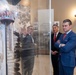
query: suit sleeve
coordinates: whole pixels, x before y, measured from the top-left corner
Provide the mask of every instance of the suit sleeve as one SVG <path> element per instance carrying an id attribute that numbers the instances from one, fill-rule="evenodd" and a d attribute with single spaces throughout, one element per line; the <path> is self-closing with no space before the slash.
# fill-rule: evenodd
<path id="1" fill-rule="evenodd" d="M 14 36 L 15 34 L 18 38 L 19 37 L 19 33 L 15 31 L 14 32 Z"/>
<path id="2" fill-rule="evenodd" d="M 72 50 L 72 49 L 76 47 L 76 35 L 73 35 L 72 37 L 71 35 L 68 41 L 65 45 L 65 46 L 58 48 L 60 47 L 58 46 L 61 44 L 57 43 L 55 45 L 58 49 L 59 48 L 60 51 L 61 52 L 68 52 Z"/>
<path id="3" fill-rule="evenodd" d="M 63 52 L 68 52 L 72 50 L 72 49 L 76 47 L 76 35 L 72 36 L 71 36 L 68 41 L 65 45 L 65 46 L 60 48 L 60 51 Z"/>

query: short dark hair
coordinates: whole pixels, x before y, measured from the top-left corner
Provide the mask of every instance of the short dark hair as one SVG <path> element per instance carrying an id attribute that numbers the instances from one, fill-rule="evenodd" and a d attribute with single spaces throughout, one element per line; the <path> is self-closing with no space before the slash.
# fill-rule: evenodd
<path id="1" fill-rule="evenodd" d="M 26 28 L 33 28 L 33 26 L 29 26 Z"/>
<path id="2" fill-rule="evenodd" d="M 67 19 L 63 20 L 63 23 L 69 22 L 69 25 L 72 25 L 72 21 L 70 19 Z"/>
<path id="3" fill-rule="evenodd" d="M 56 24 L 53 24 L 53 26 L 57 26 L 58 28 L 58 23 L 54 23 Z"/>

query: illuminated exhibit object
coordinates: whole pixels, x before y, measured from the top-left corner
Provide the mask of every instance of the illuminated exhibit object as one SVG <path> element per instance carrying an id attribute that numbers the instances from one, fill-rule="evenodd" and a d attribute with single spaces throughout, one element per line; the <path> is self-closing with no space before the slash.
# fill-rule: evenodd
<path id="1" fill-rule="evenodd" d="M 12 51 L 13 49 L 13 37 L 12 39 L 13 35 L 12 36 L 13 32 L 13 28 L 12 24 L 14 21 L 15 17 L 13 16 L 15 16 L 13 11 L 9 9 L 9 5 L 8 5 L 7 1 L 3 0 L 0 0 L 0 54 L 1 56 L 0 57 L 3 57 L 1 58 L 0 59 L 0 65 L 1 63 L 0 68 L 0 75 L 10 75 L 8 74 L 9 68 L 7 58 L 8 54 L 9 55 L 7 51 Z"/>

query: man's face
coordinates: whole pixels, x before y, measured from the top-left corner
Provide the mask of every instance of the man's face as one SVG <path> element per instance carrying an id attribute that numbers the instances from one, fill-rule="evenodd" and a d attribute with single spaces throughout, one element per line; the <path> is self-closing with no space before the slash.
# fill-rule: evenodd
<path id="1" fill-rule="evenodd" d="M 30 27 L 30 32 L 33 32 L 33 27 Z"/>
<path id="2" fill-rule="evenodd" d="M 69 25 L 69 22 L 65 22 L 64 24 L 63 22 L 62 28 L 63 26 L 63 31 L 66 32 L 67 32 L 71 29 L 71 25 Z"/>
<path id="3" fill-rule="evenodd" d="M 58 26 L 53 26 L 53 33 L 57 33 L 59 29 Z"/>
<path id="4" fill-rule="evenodd" d="M 31 34 L 33 33 L 33 27 L 29 27 L 27 30 L 28 33 Z"/>

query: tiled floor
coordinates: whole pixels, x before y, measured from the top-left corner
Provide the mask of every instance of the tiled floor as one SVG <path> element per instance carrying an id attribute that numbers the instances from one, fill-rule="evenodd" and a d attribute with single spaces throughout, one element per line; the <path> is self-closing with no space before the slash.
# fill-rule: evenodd
<path id="1" fill-rule="evenodd" d="M 50 56 L 48 55 L 40 55 L 37 57 L 36 55 L 35 60 L 35 64 L 34 65 L 33 74 L 31 75 L 53 75 L 52 65 L 49 63 L 51 63 L 50 60 Z M 74 75 L 76 75 L 76 69 L 75 67 Z"/>

